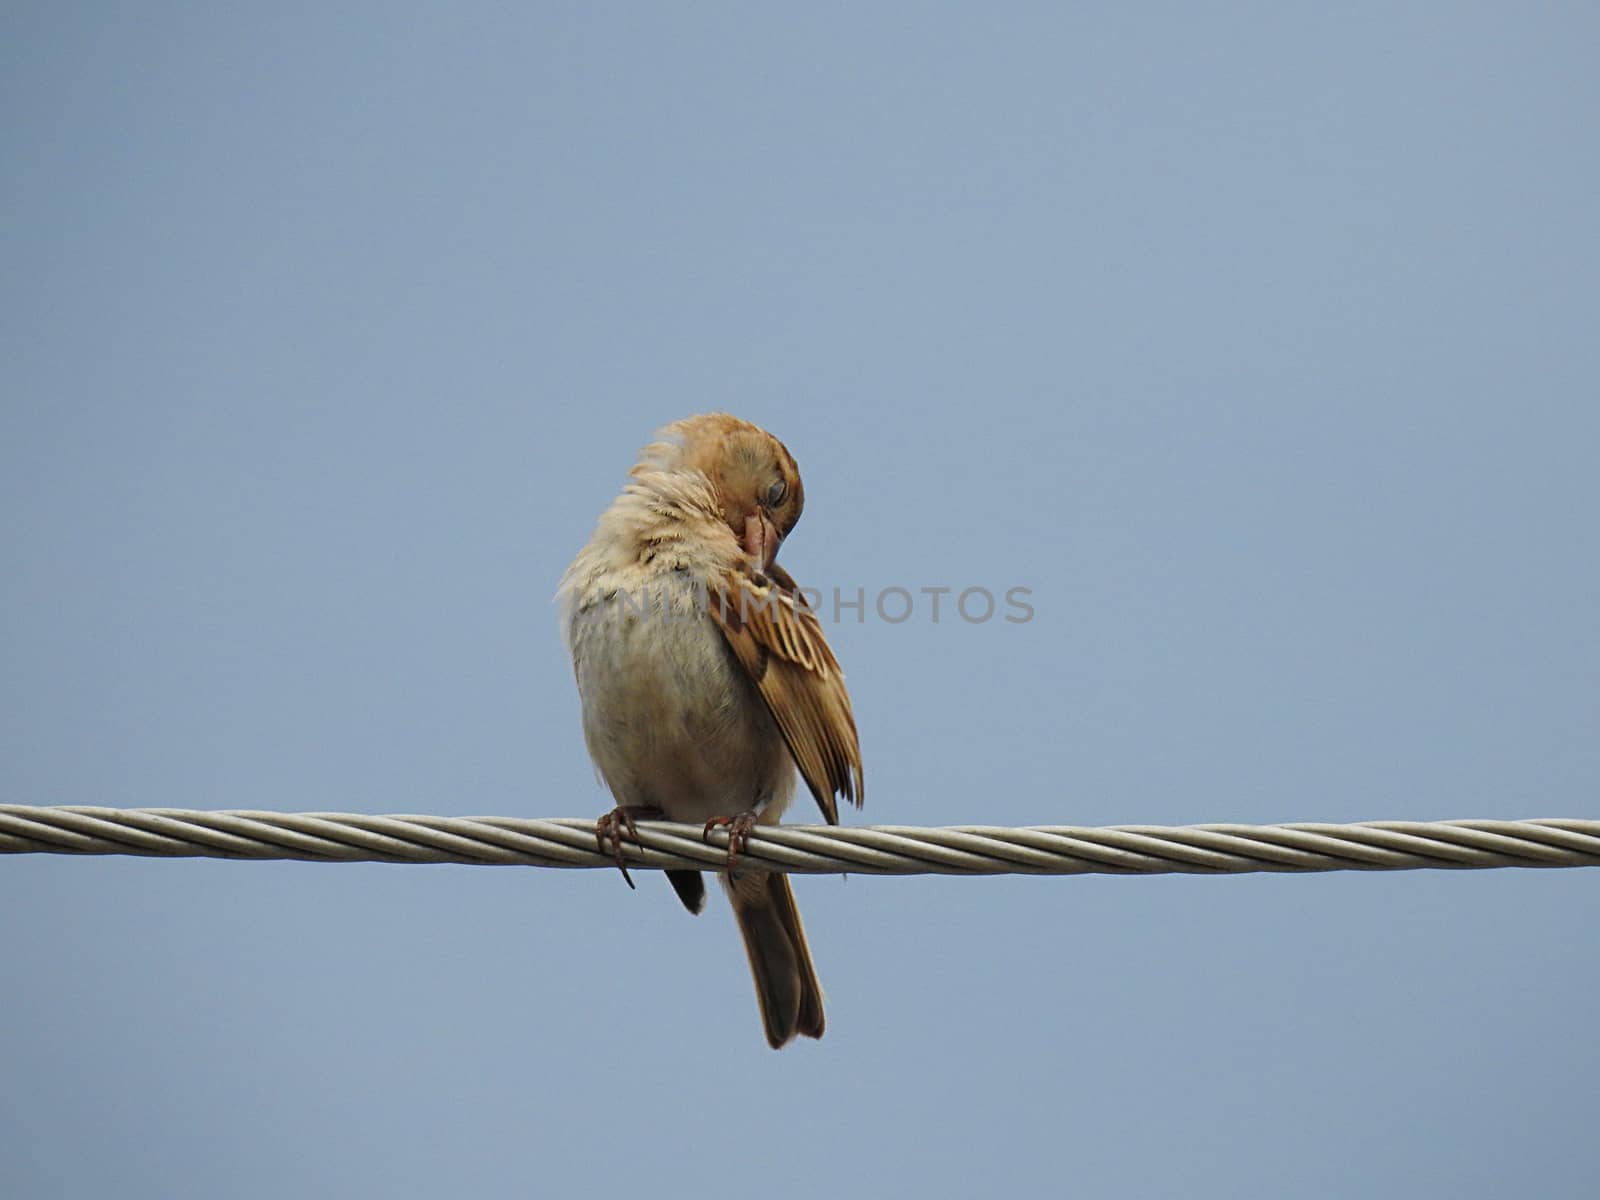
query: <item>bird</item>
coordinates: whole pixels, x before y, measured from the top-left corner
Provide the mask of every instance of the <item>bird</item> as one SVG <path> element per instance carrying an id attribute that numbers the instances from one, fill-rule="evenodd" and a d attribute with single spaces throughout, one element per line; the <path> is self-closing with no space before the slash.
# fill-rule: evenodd
<path id="1" fill-rule="evenodd" d="M 742 866 L 740 856 L 754 828 L 777 823 L 795 794 L 797 771 L 830 825 L 839 823 L 838 799 L 860 806 L 865 798 L 860 743 L 845 679 L 816 612 L 775 557 L 800 518 L 805 497 L 798 466 L 785 445 L 764 429 L 726 413 L 708 413 L 670 423 L 641 450 L 627 480 L 562 578 L 558 596 L 564 640 L 572 658 L 587 751 L 616 805 L 596 822 L 597 847 L 605 854 L 608 842 L 629 886 L 622 842 L 638 840 L 635 819 L 657 817 L 728 830 L 728 861 L 718 873 L 742 936 L 767 1041 L 776 1050 L 799 1036 L 821 1038 L 825 1025 L 823 995 L 787 874 Z M 668 880 L 691 915 L 703 911 L 707 892 L 699 870 L 668 870 Z"/>

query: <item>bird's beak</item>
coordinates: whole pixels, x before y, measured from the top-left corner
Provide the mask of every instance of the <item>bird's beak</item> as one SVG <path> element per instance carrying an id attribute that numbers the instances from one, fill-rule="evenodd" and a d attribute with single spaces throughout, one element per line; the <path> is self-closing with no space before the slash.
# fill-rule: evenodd
<path id="1" fill-rule="evenodd" d="M 759 565 L 763 572 L 771 568 L 782 541 L 782 536 L 764 509 L 746 517 L 744 535 L 742 540 L 743 548 Z"/>

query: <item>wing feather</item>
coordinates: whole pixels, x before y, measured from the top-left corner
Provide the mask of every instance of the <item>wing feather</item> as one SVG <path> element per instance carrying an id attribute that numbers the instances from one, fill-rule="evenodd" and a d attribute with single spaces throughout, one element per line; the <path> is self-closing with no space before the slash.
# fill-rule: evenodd
<path id="1" fill-rule="evenodd" d="M 801 601 L 798 588 L 787 574 L 775 566 L 766 574 L 738 572 L 730 577 L 720 601 L 709 606 L 735 656 L 755 684 L 779 728 L 801 774 L 829 825 L 838 823 L 836 796 L 860 806 L 865 798 L 859 740 L 844 677 L 814 612 Z"/>

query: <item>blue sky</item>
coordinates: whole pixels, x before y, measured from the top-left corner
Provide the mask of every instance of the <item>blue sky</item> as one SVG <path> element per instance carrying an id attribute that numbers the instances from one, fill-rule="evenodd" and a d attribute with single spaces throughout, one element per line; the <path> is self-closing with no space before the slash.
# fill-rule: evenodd
<path id="1" fill-rule="evenodd" d="M 8 5 L 0 26 L 0 797 L 9 802 L 574 817 L 609 808 L 587 762 L 552 600 L 558 578 L 653 428 L 692 412 L 728 408 L 783 437 L 803 468 L 808 508 L 783 561 L 808 586 L 1032 588 L 1032 622 L 830 623 L 854 695 L 870 782 L 863 822 L 1073 824 L 1597 815 L 1600 450 L 1600 90 L 1592 13 L 1505 5 L 704 6 Z M 982 1187 L 1191 1196 L 1576 1194 L 1596 1175 L 1595 873 L 1548 871 L 1230 878 L 800 879 L 796 887 L 831 1008 L 825 1040 L 769 1052 L 726 905 L 691 920 L 654 875 L 634 894 L 608 872 L 15 857 L 0 862 L 7 1066 L 0 1088 L 0 1164 L 15 1196 L 701 1194 L 732 1183 L 764 1194 L 967 1195 Z"/>

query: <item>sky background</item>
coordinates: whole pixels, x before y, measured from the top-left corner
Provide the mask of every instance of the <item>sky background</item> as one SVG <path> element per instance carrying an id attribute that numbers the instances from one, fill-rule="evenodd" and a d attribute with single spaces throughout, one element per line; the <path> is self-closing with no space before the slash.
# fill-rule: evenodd
<path id="1" fill-rule="evenodd" d="M 18 803 L 585 817 L 610 807 L 588 764 L 552 599 L 560 575 L 655 427 L 698 410 L 728 409 L 778 433 L 803 468 L 809 507 L 782 561 L 817 588 L 1031 587 L 1031 623 L 844 620 L 827 631 L 849 675 L 866 756 L 870 823 L 1087 824 L 1599 815 L 1600 514 L 1600 18 L 1584 5 L 561 5 L 7 4 L 0 34 L 0 800 Z M 655 874 L 631 893 L 612 872 L 25 857 L 0 858 L 0 1189 L 20 1197 L 579 1195 L 970 1195 L 1009 1183 L 1020 1193 L 1471 1197 L 1585 1194 L 1598 1172 L 1597 871 L 1508 871 L 1223 878 L 801 878 L 796 886 L 830 1004 L 825 1040 L 768 1051 L 726 903 L 691 920 Z"/>

